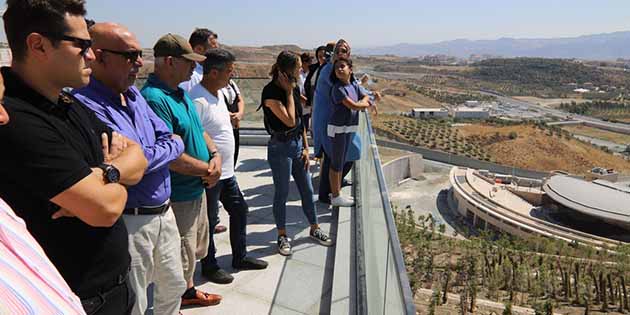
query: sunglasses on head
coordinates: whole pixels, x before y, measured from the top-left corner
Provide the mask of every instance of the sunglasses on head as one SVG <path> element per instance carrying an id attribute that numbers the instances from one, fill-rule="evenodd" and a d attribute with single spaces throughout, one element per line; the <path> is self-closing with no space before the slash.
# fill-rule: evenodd
<path id="1" fill-rule="evenodd" d="M 102 49 L 100 50 L 104 51 L 122 56 L 127 59 L 127 61 L 131 62 L 135 62 L 140 57 L 142 57 L 142 50 L 126 51 L 119 51 L 107 49 Z"/>
<path id="2" fill-rule="evenodd" d="M 92 43 L 93 43 L 91 39 L 84 39 L 67 35 L 58 35 L 47 33 L 41 33 L 44 35 L 50 38 L 62 41 L 67 41 L 71 42 L 77 47 L 81 49 L 80 53 L 78 53 L 82 56 L 85 56 L 92 45 Z"/>

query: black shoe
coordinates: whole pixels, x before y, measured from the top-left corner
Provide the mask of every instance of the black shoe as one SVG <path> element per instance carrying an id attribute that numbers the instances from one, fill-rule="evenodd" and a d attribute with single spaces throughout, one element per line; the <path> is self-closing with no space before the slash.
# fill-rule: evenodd
<path id="1" fill-rule="evenodd" d="M 345 179 L 343 179 L 341 184 L 341 188 L 342 187 L 352 186 L 352 181 Z"/>
<path id="2" fill-rule="evenodd" d="M 310 237 L 315 240 L 319 242 L 321 245 L 326 246 L 328 247 L 333 245 L 333 242 L 331 238 L 320 229 L 322 228 L 318 228 L 313 231 L 310 232 Z"/>
<path id="3" fill-rule="evenodd" d="M 265 261 L 251 257 L 244 257 L 240 262 L 236 264 L 232 264 L 233 268 L 240 270 L 257 270 L 266 269 L 268 265 L 269 264 Z"/>
<path id="4" fill-rule="evenodd" d="M 287 236 L 283 235 L 279 235 L 277 240 L 278 250 L 279 253 L 284 256 L 288 256 L 292 254 L 291 243 L 290 245 L 290 240 Z"/>
<path id="5" fill-rule="evenodd" d="M 203 276 L 209 280 L 214 283 L 221 284 L 228 284 L 234 281 L 234 277 L 228 273 L 224 270 L 219 268 L 217 269 L 204 269 L 203 267 L 201 272 Z"/>
<path id="6" fill-rule="evenodd" d="M 330 198 L 328 197 L 322 198 L 321 195 L 318 199 L 319 202 L 325 204 L 330 204 L 331 202 Z"/>

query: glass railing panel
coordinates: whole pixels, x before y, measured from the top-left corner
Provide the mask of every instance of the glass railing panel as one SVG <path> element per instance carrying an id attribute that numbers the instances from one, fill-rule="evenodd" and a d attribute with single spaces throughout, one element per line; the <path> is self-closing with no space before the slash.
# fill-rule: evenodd
<path id="1" fill-rule="evenodd" d="M 242 127 L 264 128 L 262 109 L 257 110 L 261 102 L 261 97 L 264 86 L 270 82 L 271 78 L 261 77 L 243 77 L 241 78 L 235 78 L 234 80 L 238 86 L 245 103 L 245 114 L 243 120 Z"/>
<path id="2" fill-rule="evenodd" d="M 387 286 L 385 294 L 385 306 L 383 314 L 390 314 L 394 315 L 405 314 L 405 305 L 401 290 L 399 278 L 399 274 L 395 265 L 394 250 L 390 241 L 388 248 L 387 265 Z"/>
<path id="3" fill-rule="evenodd" d="M 363 161 L 366 167 L 365 177 L 361 175 L 361 179 L 366 182 L 367 189 L 361 191 L 362 195 L 362 206 L 364 211 L 362 212 L 365 255 L 366 277 L 366 284 L 367 288 L 366 295 L 369 313 L 372 314 L 381 314 L 384 304 L 384 300 L 386 285 L 386 275 L 387 255 L 389 239 L 382 205 L 382 201 L 376 174 L 374 156 L 371 150 L 367 150 L 367 159 Z"/>
<path id="4" fill-rule="evenodd" d="M 363 296 L 368 314 L 415 314 L 415 308 L 407 276 L 393 215 L 381 166 L 375 139 L 367 113 L 361 113 L 361 118 L 359 126 L 359 133 L 362 143 L 361 159 L 357 164 L 358 177 L 357 204 L 357 214 L 359 218 L 361 231 L 357 232 L 362 235 L 360 245 L 363 249 L 356 252 L 362 256 L 357 260 L 363 263 L 365 273 L 357 277 L 364 277 L 365 281 L 360 283 L 359 292 L 363 291 Z"/>
<path id="5" fill-rule="evenodd" d="M 261 96 L 263 87 L 270 81 L 270 78 L 264 77 L 244 77 L 240 78 L 235 78 L 234 80 L 239 88 L 244 99 L 245 105 L 245 114 L 243 120 L 242 127 L 259 128 L 264 128 L 262 109 L 257 111 L 257 109 L 261 103 Z M 140 89 L 146 81 L 148 77 L 140 77 L 136 79 L 135 86 Z"/>

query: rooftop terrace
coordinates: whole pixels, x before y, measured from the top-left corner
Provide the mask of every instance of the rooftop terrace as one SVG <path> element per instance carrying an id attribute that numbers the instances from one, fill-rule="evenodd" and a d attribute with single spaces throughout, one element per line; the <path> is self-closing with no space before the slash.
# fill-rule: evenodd
<path id="1" fill-rule="evenodd" d="M 415 314 L 415 307 L 413 303 L 389 202 L 389 196 L 383 178 L 375 140 L 367 131 L 371 129 L 366 115 L 362 115 L 360 128 L 363 144 L 361 161 L 357 162 L 353 172 L 354 186 L 344 188 L 346 194 L 354 194 L 358 205 L 353 208 L 332 209 L 325 204 L 317 203 L 318 217 L 322 229 L 330 233 L 336 244 L 332 247 L 324 247 L 313 242 L 308 236 L 309 225 L 301 210 L 300 199 L 295 185 L 291 184 L 287 208 L 287 230 L 292 240 L 294 254 L 289 257 L 278 255 L 276 247 L 277 232 L 272 214 L 272 204 L 274 189 L 270 170 L 267 162 L 265 146 L 242 146 L 236 175 L 249 206 L 247 238 L 249 255 L 269 261 L 269 268 L 261 271 L 236 271 L 231 268 L 231 252 L 229 242 L 229 233 L 214 235 L 217 246 L 217 258 L 221 267 L 233 275 L 235 279 L 233 283 L 226 285 L 219 285 L 208 282 L 200 274 L 199 264 L 195 278 L 196 285 L 207 292 L 222 294 L 223 300 L 219 306 L 183 309 L 183 315 L 218 313 L 227 314 Z M 254 132 L 252 138 L 241 142 L 247 144 L 262 144 L 265 136 Z M 229 218 L 225 210 L 220 210 L 221 223 L 228 225 Z M 312 162 L 311 169 L 314 175 L 318 175 L 318 166 Z M 316 177 L 314 187 L 318 186 Z"/>

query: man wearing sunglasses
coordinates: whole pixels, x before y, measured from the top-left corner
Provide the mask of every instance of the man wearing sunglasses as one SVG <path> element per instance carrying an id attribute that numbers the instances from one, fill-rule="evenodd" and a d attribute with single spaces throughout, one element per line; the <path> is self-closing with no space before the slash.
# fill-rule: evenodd
<path id="1" fill-rule="evenodd" d="M 136 292 L 137 298 L 132 314 L 137 315 L 145 314 L 148 304 L 146 292 L 149 284 L 154 282 L 154 314 L 173 315 L 178 314 L 180 306 L 180 297 L 186 289 L 180 254 L 180 237 L 169 199 L 171 192 L 168 164 L 178 158 L 184 150 L 184 145 L 180 137 L 172 134 L 166 125 L 150 108 L 138 89 L 133 85 L 139 70 L 143 66 L 142 51 L 136 36 L 124 27 L 113 23 L 96 23 L 90 30 L 96 59 L 91 65 L 93 72 L 89 85 L 72 92 L 78 99 L 92 109 L 98 118 L 114 130 L 141 144 L 149 164 L 143 178 L 138 184 L 128 187 L 128 199 L 123 214 L 123 218 L 129 234 L 129 250 L 132 260 L 129 278 L 130 284 Z"/>
<path id="2" fill-rule="evenodd" d="M 135 300 L 133 290 L 126 284 L 130 262 L 126 227 L 120 217 L 127 198 L 126 185 L 134 185 L 142 178 L 147 162 L 139 145 L 108 128 L 86 107 L 70 95 L 62 92 L 64 87 L 79 88 L 89 83 L 91 71 L 87 64 L 95 60 L 85 19 L 84 0 L 27 1 L 9 0 L 3 17 L 5 30 L 13 58 L 11 66 L 2 69 L 6 87 L 4 102 L 5 108 L 11 119 L 11 123 L 0 128 L 0 147 L 4 148 L 0 157 L 0 196 L 23 218 L 31 232 L 72 289 L 80 298 L 87 314 L 129 314 Z"/>

